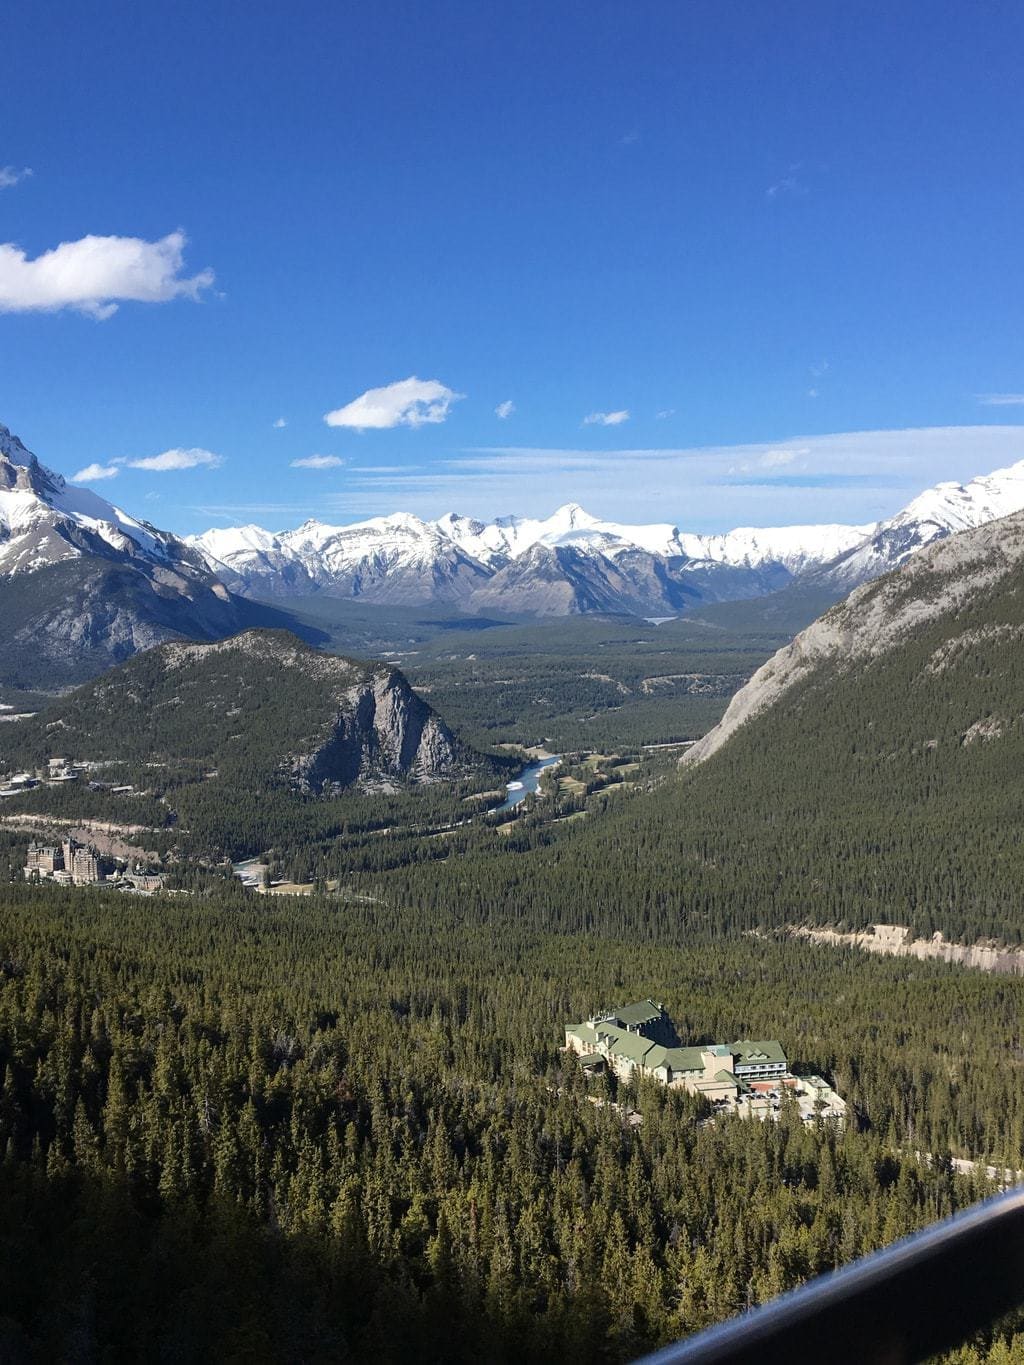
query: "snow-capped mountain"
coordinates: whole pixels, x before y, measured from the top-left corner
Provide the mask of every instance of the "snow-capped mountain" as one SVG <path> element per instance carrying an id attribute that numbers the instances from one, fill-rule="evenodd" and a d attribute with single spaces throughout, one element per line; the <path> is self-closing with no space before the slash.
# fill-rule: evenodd
<path id="1" fill-rule="evenodd" d="M 839 526 L 740 529 L 718 537 L 683 534 L 672 524 L 630 525 L 602 520 L 570 502 L 545 519 L 506 516 L 487 523 L 450 513 L 431 523 L 403 513 L 341 527 L 310 521 L 293 531 L 274 533 L 255 526 L 211 530 L 189 540 L 210 566 L 233 589 L 259 597 L 314 591 L 395 603 L 454 602 L 473 609 L 546 614 L 591 611 L 675 612 L 697 601 L 758 596 L 782 586 L 809 565 L 818 566 L 864 541 L 874 528 Z"/>
<path id="2" fill-rule="evenodd" d="M 133 518 L 89 490 L 68 485 L 62 476 L 46 468 L 6 427 L 0 426 L 0 681 L 21 686 L 53 686 L 84 678 L 153 644 L 175 637 L 214 638 L 234 631 L 253 613 L 217 580 L 202 557 L 178 538 Z"/>
<path id="3" fill-rule="evenodd" d="M 0 425 L 0 577 L 29 572 L 91 553 L 118 560 L 145 559 L 162 568 L 169 568 L 199 576 L 205 584 L 210 577 L 204 560 L 175 536 L 133 518 L 89 489 L 68 485 L 62 475 L 45 468 L 9 429 Z M 224 598 L 228 595 L 216 584 Z"/>
<path id="4" fill-rule="evenodd" d="M 667 523 L 635 525 L 600 519 L 571 502 L 545 518 L 506 516 L 487 523 L 452 513 L 431 522 L 404 512 L 344 526 L 309 521 L 296 529 L 274 533 L 257 526 L 211 530 L 186 541 L 133 517 L 91 491 L 73 486 L 45 466 L 5 427 L 0 426 L 0 682 L 36 687 L 78 680 L 155 643 L 179 636 L 210 640 L 253 624 L 294 624 L 289 612 L 261 605 L 261 599 L 320 594 L 383 604 L 445 604 L 462 611 L 533 615 L 611 612 L 673 617 L 702 603 L 757 598 L 795 584 L 836 599 L 902 563 L 924 546 L 1024 508 L 1024 461 L 961 485 L 946 482 L 920 495 L 895 516 L 873 526 L 832 525 L 737 529 L 720 535 L 697 535 Z"/>
<path id="5" fill-rule="evenodd" d="M 292 531 L 273 533 L 254 526 L 210 531 L 188 540 L 209 567 L 234 590 L 255 596 L 278 596 L 319 591 L 371 601 L 417 604 L 434 600 L 455 601 L 464 599 L 490 578 L 490 568 L 472 558 L 436 524 L 425 522 L 410 514 L 401 513 L 339 528 L 311 520 Z"/>

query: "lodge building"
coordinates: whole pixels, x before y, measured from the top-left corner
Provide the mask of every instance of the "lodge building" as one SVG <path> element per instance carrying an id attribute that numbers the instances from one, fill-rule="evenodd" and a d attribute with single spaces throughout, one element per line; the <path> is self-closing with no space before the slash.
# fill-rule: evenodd
<path id="1" fill-rule="evenodd" d="M 575 1054 L 588 1075 L 608 1069 L 624 1082 L 641 1076 L 704 1098 L 718 1107 L 733 1106 L 754 1116 L 772 1117 L 780 1110 L 782 1094 L 789 1093 L 797 1100 L 805 1117 L 843 1117 L 846 1102 L 819 1076 L 804 1078 L 793 1075 L 783 1046 L 776 1040 L 740 1040 L 731 1043 L 681 1046 L 672 1020 L 659 1003 L 648 1000 L 597 1015 L 565 1029 L 565 1050 Z"/>

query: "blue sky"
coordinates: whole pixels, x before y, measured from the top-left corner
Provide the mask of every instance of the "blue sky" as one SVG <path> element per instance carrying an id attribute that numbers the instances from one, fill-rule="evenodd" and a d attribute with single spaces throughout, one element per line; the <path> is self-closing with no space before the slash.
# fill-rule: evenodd
<path id="1" fill-rule="evenodd" d="M 543 513 L 571 497 L 603 516 L 676 521 L 693 530 L 811 520 L 872 521 L 939 478 L 963 478 L 1024 457 L 1024 290 L 1019 228 L 1024 215 L 1024 102 L 1019 98 L 1024 6 L 992 0 L 984 5 L 759 0 L 587 3 L 183 3 L 167 6 L 78 2 L 8 8 L 3 25 L 5 88 L 0 133 L 0 419 L 61 472 L 107 471 L 96 491 L 174 530 L 251 520 L 282 528 L 313 514 L 338 523 L 392 510 Z M 415 377 L 432 388 L 389 388 Z"/>

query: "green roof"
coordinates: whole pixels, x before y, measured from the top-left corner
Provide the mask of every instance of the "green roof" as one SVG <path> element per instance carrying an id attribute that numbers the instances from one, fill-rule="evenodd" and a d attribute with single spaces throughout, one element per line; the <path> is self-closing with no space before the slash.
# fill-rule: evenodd
<path id="1" fill-rule="evenodd" d="M 649 1000 L 628 1005 L 609 1012 L 609 1015 L 623 1026 L 635 1026 L 661 1019 L 663 1011 L 660 1006 Z"/>
<path id="2" fill-rule="evenodd" d="M 781 1044 L 775 1040 L 740 1040 L 731 1044 L 710 1044 L 686 1047 L 666 1047 L 628 1029 L 626 1025 L 636 1026 L 661 1017 L 662 1010 L 650 1000 L 626 1006 L 607 1019 L 566 1026 L 566 1033 L 595 1048 L 601 1038 L 605 1039 L 609 1054 L 627 1059 L 649 1070 L 667 1067 L 674 1073 L 702 1073 L 705 1068 L 704 1056 L 734 1057 L 737 1066 L 748 1067 L 787 1065 L 787 1057 Z M 737 1077 L 733 1073 L 723 1070 L 716 1074 L 716 1079 L 737 1082 Z"/>
<path id="3" fill-rule="evenodd" d="M 665 1050 L 647 1038 L 607 1025 L 598 1025 L 596 1031 L 599 1036 L 603 1035 L 607 1037 L 609 1050 L 619 1056 L 625 1057 L 638 1064 L 653 1065 L 645 1060 L 650 1052 L 661 1052 Z"/>
<path id="4" fill-rule="evenodd" d="M 726 1082 L 736 1086 L 737 1082 L 735 1075 L 731 1072 L 723 1070 L 716 1073 L 714 1079 L 719 1082 Z"/>
<path id="5" fill-rule="evenodd" d="M 786 1055 L 780 1043 L 774 1040 L 739 1040 L 729 1048 L 736 1058 L 737 1064 L 744 1065 L 786 1064 L 787 1060 Z"/>
<path id="6" fill-rule="evenodd" d="M 679 1047 L 677 1048 L 665 1049 L 666 1059 L 674 1072 L 703 1071 L 704 1067 L 703 1056 L 704 1049 L 697 1047 Z"/>

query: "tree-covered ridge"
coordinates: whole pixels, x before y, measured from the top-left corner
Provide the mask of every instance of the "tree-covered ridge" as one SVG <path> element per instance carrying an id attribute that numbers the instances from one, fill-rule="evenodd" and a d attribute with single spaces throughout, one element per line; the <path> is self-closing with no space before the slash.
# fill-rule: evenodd
<path id="1" fill-rule="evenodd" d="M 440 718 L 410 687 L 400 672 L 386 665 L 318 653 L 287 632 L 253 630 L 214 644 L 172 643 L 153 649 L 84 686 L 5 736 L 0 756 L 6 764 L 35 766 L 56 755 L 78 761 L 113 762 L 158 785 L 219 778 L 221 786 L 247 791 L 336 792 L 354 784 L 365 787 L 388 782 L 427 782 L 493 775 L 507 764 L 475 752 L 456 738 Z"/>
<path id="2" fill-rule="evenodd" d="M 955 643 L 960 615 L 979 607 L 983 614 L 994 602 L 996 615 L 1011 618 L 998 629 L 1015 631 L 1016 608 L 999 600 L 1013 594 L 1024 568 L 1024 513 L 1018 513 L 930 546 L 899 570 L 853 592 L 846 601 L 832 608 L 769 659 L 731 701 L 722 722 L 696 745 L 686 761 L 698 763 L 718 751 L 739 728 L 785 698 L 789 690 L 810 679 L 865 667 L 888 653 L 902 649 L 929 628 L 944 631 Z"/>
<path id="3" fill-rule="evenodd" d="M 0 1185 L 6 1213 L 0 1238 L 0 1344 L 11 1361 L 81 1357 L 335 1361 L 345 1359 L 618 1361 L 733 1312 L 968 1203 L 986 1191 L 984 1178 L 955 1176 L 946 1157 L 953 1151 L 1020 1164 L 1023 1114 L 1018 1080 L 1024 983 L 751 940 L 677 948 L 607 936 L 584 939 L 547 933 L 533 917 L 488 922 L 460 908 L 440 917 L 367 902 L 270 904 L 229 896 L 221 905 L 179 900 L 140 905 L 97 894 L 8 888 L 0 903 Z M 562 1025 L 603 1001 L 649 991 L 664 999 L 689 1039 L 769 1033 L 784 1038 L 795 1061 L 828 1069 L 850 1097 L 856 1117 L 843 1133 L 795 1121 L 703 1123 L 699 1108 L 657 1086 L 591 1090 L 559 1050 Z"/>

